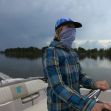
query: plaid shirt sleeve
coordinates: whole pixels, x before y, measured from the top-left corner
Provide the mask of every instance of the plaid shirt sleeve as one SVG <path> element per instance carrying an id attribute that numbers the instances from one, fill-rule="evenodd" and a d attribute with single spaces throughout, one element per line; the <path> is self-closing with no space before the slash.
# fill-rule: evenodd
<path id="1" fill-rule="evenodd" d="M 66 85 L 64 83 L 62 80 L 61 73 L 59 69 L 59 59 L 54 48 L 47 48 L 45 52 L 44 59 L 44 65 L 45 69 L 47 72 L 48 81 L 55 94 L 62 100 L 66 103 L 70 105 L 75 109 L 78 111 L 91 111 L 92 107 L 95 105 L 96 101 L 95 99 L 89 99 L 88 97 L 80 95 L 76 90 L 73 90 Z"/>

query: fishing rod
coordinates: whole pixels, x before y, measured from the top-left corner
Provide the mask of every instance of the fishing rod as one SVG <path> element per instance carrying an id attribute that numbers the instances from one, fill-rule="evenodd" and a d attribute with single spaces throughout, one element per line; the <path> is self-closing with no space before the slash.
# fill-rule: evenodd
<path id="1" fill-rule="evenodd" d="M 105 103 L 101 101 L 100 102 L 99 98 L 98 98 L 101 92 L 101 90 L 99 89 L 95 90 L 91 90 L 89 94 L 88 93 L 88 98 L 94 98 L 95 99 L 97 103 Z M 105 108 L 101 110 L 104 111 L 111 111 Z"/>

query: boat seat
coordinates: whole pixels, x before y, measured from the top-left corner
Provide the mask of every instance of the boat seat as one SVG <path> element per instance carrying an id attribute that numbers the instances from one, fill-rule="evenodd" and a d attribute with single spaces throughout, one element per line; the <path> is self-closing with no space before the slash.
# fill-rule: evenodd
<path id="1" fill-rule="evenodd" d="M 23 82 L 17 84 L 9 85 L 11 86 L 0 87 L 0 104 L 3 104 L 10 101 L 14 101 L 14 100 L 26 97 L 38 92 L 40 91 L 38 90 L 40 90 L 47 87 L 47 84 L 44 83 L 44 81 L 37 79 L 38 80 L 34 80 Z"/>
<path id="2" fill-rule="evenodd" d="M 25 82 L 25 86 L 27 87 L 28 94 L 32 94 L 39 91 L 39 90 L 43 89 L 47 87 L 47 84 L 43 81 L 39 79 L 40 80 L 36 80 Z"/>
<path id="3" fill-rule="evenodd" d="M 4 104 L 5 103 L 13 100 L 13 97 L 10 87 L 6 86 L 8 87 L 1 87 L 0 90 L 0 104 Z"/>
<path id="4" fill-rule="evenodd" d="M 20 83 L 12 85 L 10 87 L 13 97 L 14 100 L 17 99 L 24 97 L 28 95 L 28 91 L 26 86 L 25 86 L 24 82 L 22 83 Z"/>

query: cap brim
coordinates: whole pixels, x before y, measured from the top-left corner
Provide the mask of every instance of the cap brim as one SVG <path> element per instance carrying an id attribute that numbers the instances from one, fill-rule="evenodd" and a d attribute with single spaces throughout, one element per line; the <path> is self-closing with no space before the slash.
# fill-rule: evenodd
<path id="1" fill-rule="evenodd" d="M 82 27 L 82 24 L 78 22 L 74 22 L 75 28 L 79 28 Z"/>
<path id="2" fill-rule="evenodd" d="M 62 26 L 64 25 L 71 24 L 69 23 L 74 24 L 75 28 L 79 28 L 82 27 L 82 24 L 78 22 L 68 21 L 69 22 L 65 22 L 61 24 L 57 27 L 54 29 L 57 29 Z"/>

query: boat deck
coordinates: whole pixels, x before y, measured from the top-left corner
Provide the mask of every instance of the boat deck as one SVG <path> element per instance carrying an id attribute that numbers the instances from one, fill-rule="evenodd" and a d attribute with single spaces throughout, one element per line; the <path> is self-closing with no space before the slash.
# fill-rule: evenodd
<path id="1" fill-rule="evenodd" d="M 46 89 L 48 84 L 43 81 L 43 80 L 36 78 L 30 78 L 32 79 L 24 80 L 20 80 L 14 81 L 10 83 L 7 83 L 7 82 L 3 84 L 1 84 L 0 89 L 0 111 L 47 111 L 47 102 Z M 100 100 L 105 102 L 108 101 L 106 102 L 111 102 L 111 90 L 107 90 L 109 91 L 101 92 L 101 93 L 99 97 Z M 81 94 L 85 95 L 86 94 L 90 91 L 90 90 L 83 88 L 81 88 Z"/>
<path id="2" fill-rule="evenodd" d="M 47 108 L 47 99 L 45 96 L 45 98 L 36 104 L 31 107 L 24 110 L 25 111 L 48 111 Z M 111 90 L 107 90 L 109 91 L 101 92 L 101 93 L 99 97 L 100 100 L 106 102 L 110 102 L 111 100 Z M 83 94 L 87 94 L 85 93 L 89 92 L 89 90 L 83 88 L 82 90 L 81 88 L 81 91 Z"/>

